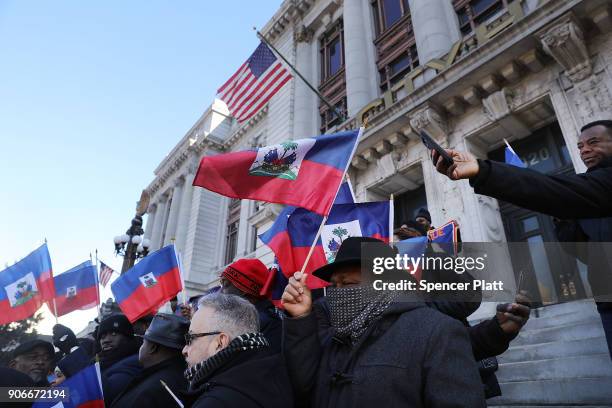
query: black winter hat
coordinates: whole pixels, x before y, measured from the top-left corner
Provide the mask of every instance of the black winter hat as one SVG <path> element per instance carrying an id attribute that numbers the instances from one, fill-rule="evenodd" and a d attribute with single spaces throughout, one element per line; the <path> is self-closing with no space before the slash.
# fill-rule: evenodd
<path id="1" fill-rule="evenodd" d="M 97 339 L 99 340 L 103 334 L 110 332 L 115 332 L 123 334 L 131 338 L 134 334 L 133 327 L 125 315 L 119 314 L 115 314 L 107 317 L 103 319 L 98 327 L 97 334 Z"/>
<path id="2" fill-rule="evenodd" d="M 12 354 L 12 358 L 25 354 L 29 352 L 38 347 L 44 348 L 49 354 L 50 358 L 54 358 L 55 352 L 54 346 L 50 343 L 46 341 L 39 339 L 30 340 L 23 343 L 13 350 Z"/>
<path id="3" fill-rule="evenodd" d="M 60 324 L 56 324 L 52 329 L 53 335 L 53 344 L 58 347 L 62 344 L 65 343 L 72 345 L 76 345 L 77 343 L 76 336 L 73 331 L 69 328 L 65 326 Z"/>
<path id="4" fill-rule="evenodd" d="M 426 208 L 420 208 L 417 213 L 415 217 L 415 219 L 419 217 L 422 217 L 426 219 L 431 223 L 431 216 L 429 212 Z"/>

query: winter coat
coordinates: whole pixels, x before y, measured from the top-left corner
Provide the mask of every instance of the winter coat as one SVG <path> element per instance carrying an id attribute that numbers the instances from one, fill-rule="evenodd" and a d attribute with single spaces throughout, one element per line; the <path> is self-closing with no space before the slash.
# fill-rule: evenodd
<path id="1" fill-rule="evenodd" d="M 191 408 L 228 408 L 232 407 L 249 408 L 289 408 L 293 406 L 293 397 L 291 391 L 291 387 L 285 366 L 281 355 L 268 349 L 261 350 L 248 350 L 237 354 L 228 362 L 218 369 L 214 371 L 204 384 L 195 389 L 191 389 L 185 399 L 188 407 L 191 400 Z"/>
<path id="2" fill-rule="evenodd" d="M 531 169 L 522 168 L 489 160 L 478 160 L 479 166 L 479 174 L 469 180 L 476 193 L 485 195 L 502 200 L 527 209 L 558 217 L 563 219 L 574 218 L 612 217 L 612 167 L 608 166 L 612 162 L 612 158 L 607 158 L 602 163 L 602 167 L 588 173 L 565 175 L 546 175 Z"/>
<path id="3" fill-rule="evenodd" d="M 575 256 L 588 266 L 588 279 L 599 308 L 612 309 L 612 305 L 604 304 L 600 302 L 612 302 L 612 253 L 609 249 L 609 244 L 597 244 L 612 241 L 612 217 L 604 218 L 591 218 L 572 220 L 563 220 L 556 223 L 555 230 L 558 240 L 563 243 L 562 248 L 567 252 Z M 601 169 L 612 168 L 612 160 L 604 160 L 597 166 L 587 170 L 587 175 Z M 572 243 L 590 243 L 588 244 L 574 244 Z"/>
<path id="4" fill-rule="evenodd" d="M 259 314 L 260 328 L 260 332 L 264 334 L 270 345 L 271 350 L 280 354 L 281 349 L 282 327 L 282 322 L 280 317 L 276 310 L 275 306 L 269 300 L 265 299 L 254 304 Z"/>
<path id="5" fill-rule="evenodd" d="M 310 401 L 310 406 L 318 408 L 339 407 L 467 407 L 472 408 L 485 407 L 484 393 L 465 327 L 457 321 L 436 311 L 420 302 L 398 302 L 391 305 L 366 331 L 355 345 L 333 336 L 326 313 L 317 301 L 312 312 L 306 316 L 298 318 L 284 318 L 283 323 L 283 351 L 297 401 Z"/>
<path id="6" fill-rule="evenodd" d="M 184 358 L 179 354 L 176 357 L 168 359 L 155 365 L 144 369 L 119 393 L 110 406 L 112 408 L 134 408 L 140 406 L 150 408 L 158 407 L 163 408 L 176 406 L 176 402 L 160 382 L 162 379 L 175 394 L 186 391 L 188 383 L 184 377 L 184 372 L 186 365 Z"/>
<path id="7" fill-rule="evenodd" d="M 142 369 L 138 358 L 138 354 L 134 354 L 119 361 L 101 372 L 102 381 L 105 404 L 109 407 L 111 403 L 131 381 L 141 373 Z"/>

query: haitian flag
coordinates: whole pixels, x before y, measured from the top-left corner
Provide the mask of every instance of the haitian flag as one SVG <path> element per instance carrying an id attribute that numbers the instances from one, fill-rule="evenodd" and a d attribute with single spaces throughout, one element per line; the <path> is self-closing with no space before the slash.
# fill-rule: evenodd
<path id="1" fill-rule="evenodd" d="M 522 161 L 518 155 L 505 139 L 504 140 L 506 146 L 504 151 L 505 155 L 504 160 L 505 158 L 505 163 L 518 167 L 525 168 L 527 167 L 525 163 Z"/>
<path id="2" fill-rule="evenodd" d="M 67 389 L 68 397 L 66 401 L 56 402 L 48 402 L 44 401 L 36 402 L 31 406 L 34 408 L 104 408 L 104 403 L 101 378 L 99 363 L 96 363 L 80 371 L 67 379 L 59 385 L 58 392 L 62 388 Z M 54 388 L 49 389 L 54 391 Z"/>
<path id="3" fill-rule="evenodd" d="M 428 238 L 424 236 L 416 237 L 406 239 L 395 243 L 395 245 L 398 250 L 399 255 L 403 256 L 406 255 L 409 260 L 409 265 L 407 272 L 413 275 L 416 280 L 419 281 L 422 275 L 422 264 L 424 260 L 424 256 L 428 243 Z"/>
<path id="4" fill-rule="evenodd" d="M 95 307 L 100 303 L 98 289 L 97 268 L 89 260 L 67 271 L 54 277 L 55 295 L 55 305 L 48 301 L 48 306 L 54 315 L 57 310 L 57 317 L 62 316 L 76 310 L 83 310 Z"/>
<path id="5" fill-rule="evenodd" d="M 12 266 L 0 271 L 0 324 L 4 324 L 25 319 L 34 314 L 42 305 L 46 301 L 53 299 L 55 293 L 52 272 L 51 261 L 46 243 Z"/>
<path id="6" fill-rule="evenodd" d="M 278 267 L 278 270 L 273 270 L 276 275 L 280 270 L 288 271 L 289 275 L 282 275 L 286 277 L 301 269 L 302 265 L 297 266 L 297 262 L 293 257 L 291 238 L 288 231 L 287 224 L 289 217 L 299 208 L 292 206 L 287 206 L 281 212 L 276 219 L 271 228 L 259 236 L 263 243 L 270 247 L 275 254 L 275 263 Z M 354 194 L 350 183 L 347 178 L 341 185 L 338 191 L 334 204 L 343 204 L 354 203 Z M 325 286 L 328 284 L 315 277 L 308 277 L 308 284 L 315 284 L 317 288 Z M 277 286 L 282 286 L 282 291 L 287 283 L 285 278 L 285 284 L 276 283 L 272 286 L 278 290 Z M 282 258 L 282 262 L 283 268 L 280 267 L 281 263 L 277 259 Z M 322 221 L 322 217 L 319 216 L 319 226 Z M 281 282 L 281 279 L 276 279 L 275 282 Z M 314 235 L 312 239 L 314 242 Z"/>
<path id="7" fill-rule="evenodd" d="M 118 278 L 111 285 L 111 289 L 117 303 L 128 319 L 133 322 L 145 315 L 156 313 L 160 306 L 174 297 L 183 289 L 178 260 L 174 245 L 169 245 L 145 257 L 133 267 Z"/>
<path id="8" fill-rule="evenodd" d="M 459 233 L 459 228 L 457 222 L 452 220 L 445 224 L 440 227 L 430 230 L 427 235 L 430 241 L 430 242 L 439 244 L 443 248 L 445 252 L 451 253 L 452 252 L 456 255 L 458 251 Z"/>
<path id="9" fill-rule="evenodd" d="M 355 149 L 362 129 L 315 137 L 283 142 L 279 144 L 251 150 L 216 155 L 202 158 L 193 184 L 232 198 L 257 200 L 301 207 L 321 215 L 328 215 Z"/>
<path id="10" fill-rule="evenodd" d="M 267 280 L 262 289 L 259 295 L 265 296 L 278 308 L 282 309 L 283 307 L 281 300 L 284 290 L 288 283 L 288 278 L 284 274 L 281 269 L 276 258 L 275 257 L 273 265 L 269 268 L 269 272 Z"/>
<path id="11" fill-rule="evenodd" d="M 337 204 L 333 206 L 305 270 L 306 273 L 310 273 L 316 269 L 333 261 L 340 246 L 344 239 L 353 236 L 359 236 L 376 238 L 388 243 L 391 236 L 391 201 L 344 204 Z M 296 271 L 301 270 L 321 224 L 322 216 L 300 208 L 292 213 L 287 222 L 287 231 L 290 239 L 289 253 L 281 252 L 277 255 L 281 269 Z M 314 288 L 326 286 L 329 284 L 309 274 L 309 287 Z M 284 266 L 286 263 L 292 261 L 293 265 Z"/>

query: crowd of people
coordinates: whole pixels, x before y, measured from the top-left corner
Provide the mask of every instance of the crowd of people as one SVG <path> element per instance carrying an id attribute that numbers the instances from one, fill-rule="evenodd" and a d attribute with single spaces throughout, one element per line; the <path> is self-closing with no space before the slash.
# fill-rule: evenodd
<path id="1" fill-rule="evenodd" d="M 326 290 L 310 290 L 307 284 L 308 274 L 297 272 L 290 276 L 282 297 L 282 309 L 260 294 L 270 272 L 259 259 L 239 259 L 227 267 L 220 276 L 220 285 L 215 292 L 201 296 L 193 305 L 173 305 L 173 313 L 160 313 L 140 319 L 133 324 L 119 312 L 104 317 L 89 338 L 77 338 L 69 328 L 59 324 L 53 328 L 53 344 L 42 340 L 27 341 L 13 350 L 9 365 L 0 369 L 1 386 L 56 386 L 94 362 L 99 362 L 106 407 L 163 407 L 184 406 L 201 408 L 220 407 L 362 407 L 385 406 L 427 407 L 485 407 L 486 399 L 501 394 L 495 375 L 497 356 L 504 352 L 530 318 L 530 300 L 527 293 L 518 293 L 513 303 L 501 305 L 493 316 L 471 326 L 466 319 L 481 305 L 478 291 L 469 301 L 452 301 L 447 298 L 399 299 L 397 294 L 373 289 L 362 274 L 373 260 L 363 246 L 393 258 L 394 248 L 374 238 L 353 237 L 343 240 L 334 260 L 311 274 L 331 284 Z M 431 155 L 438 170 L 453 180 L 469 179 L 475 191 L 557 217 L 559 240 L 595 242 L 609 241 L 612 211 L 612 121 L 602 121 L 583 127 L 578 148 L 589 171 L 581 175 L 551 176 L 486 160 L 478 160 L 464 152 L 449 150 L 454 162 L 448 166 L 434 150 Z M 395 233 L 398 239 L 424 236 L 431 227 L 431 217 L 425 208 L 412 220 L 405 221 Z M 584 255 L 593 282 L 611 271 L 601 260 L 601 248 Z M 597 302 L 609 344 L 612 338 L 609 302 Z M 423 270 L 423 276 L 434 276 L 441 271 Z M 468 274 L 455 274 L 457 279 L 470 279 Z"/>

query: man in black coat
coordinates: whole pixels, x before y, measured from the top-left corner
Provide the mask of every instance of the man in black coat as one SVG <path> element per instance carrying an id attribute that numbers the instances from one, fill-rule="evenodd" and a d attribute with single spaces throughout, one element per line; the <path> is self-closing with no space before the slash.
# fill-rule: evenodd
<path id="1" fill-rule="evenodd" d="M 185 336 L 189 327 L 189 321 L 182 317 L 169 314 L 157 314 L 144 334 L 144 340 L 139 352 L 139 361 L 143 367 L 142 372 L 129 383 L 126 387 L 114 400 L 110 406 L 114 408 L 133 408 L 139 406 L 166 408 L 175 406 L 176 402 L 162 383 L 162 381 L 176 394 L 187 390 L 187 382 L 183 375 L 186 365 L 181 352 L 185 344 Z"/>
<path id="2" fill-rule="evenodd" d="M 260 330 L 269 342 L 270 346 L 273 351 L 280 352 L 281 344 L 282 326 L 279 312 L 271 301 L 262 294 L 262 290 L 265 284 L 269 274 L 268 268 L 258 259 L 243 258 L 236 261 L 229 265 L 222 273 L 220 277 L 221 293 L 236 295 L 243 297 L 252 303 L 256 307 L 259 316 Z"/>
<path id="3" fill-rule="evenodd" d="M 185 375 L 189 382 L 189 392 L 185 397 L 188 406 L 199 408 L 221 408 L 229 407 L 252 408 L 284 408 L 294 406 L 291 388 L 284 362 L 280 354 L 271 351 L 267 340 L 259 330 L 259 318 L 255 307 L 242 297 L 220 293 L 204 296 L 200 301 L 198 310 L 192 318 L 183 353 L 188 365 Z"/>
<path id="4" fill-rule="evenodd" d="M 604 218 L 590 218 L 574 220 L 555 220 L 558 241 L 568 243 L 563 245 L 564 249 L 577 257 L 588 266 L 588 277 L 602 322 L 610 354 L 612 358 L 612 254 L 608 246 L 598 243 L 607 242 L 612 242 L 612 217 Z M 584 164 L 586 165 L 588 174 L 601 170 L 612 168 L 612 121 L 598 121 L 588 124 L 582 128 L 577 146 Z"/>
<path id="5" fill-rule="evenodd" d="M 298 272 L 291 277 L 281 299 L 289 316 L 283 320 L 283 351 L 297 401 L 308 401 L 312 407 L 373 407 L 401 406 L 417 408 L 422 407 L 463 407 L 476 408 L 485 406 L 484 394 L 466 330 L 461 323 L 432 309 L 416 299 L 397 301 L 394 294 L 374 290 L 361 273 L 361 261 L 367 262 L 364 270 L 371 270 L 372 255 L 394 258 L 396 253 L 388 246 L 373 238 L 351 237 L 342 243 L 334 262 L 316 270 L 314 275 L 333 284 L 327 291 L 325 301 L 329 307 L 328 314 L 318 301 L 313 306 L 311 293 L 305 283 L 307 276 Z M 362 258 L 362 243 L 369 245 Z"/>
<path id="6" fill-rule="evenodd" d="M 127 317 L 121 314 L 115 314 L 104 318 L 98 327 L 97 334 L 100 350 L 98 357 L 100 365 L 105 404 L 109 405 L 131 380 L 139 374 L 142 370 L 138 358 L 138 351 L 141 343 L 134 335 L 133 328 Z"/>
<path id="7" fill-rule="evenodd" d="M 524 208 L 554 216 L 562 219 L 579 218 L 612 217 L 612 167 L 606 166 L 587 173 L 567 175 L 546 175 L 533 170 L 493 161 L 476 159 L 469 153 L 450 149 L 446 152 L 453 158 L 454 164 L 448 166 L 439 154 L 432 149 L 432 158 L 438 171 L 453 180 L 468 179 L 475 192 L 508 202 Z M 604 126 L 598 122 L 597 128 L 606 128 L 609 134 L 610 128 L 605 123 L 611 121 L 604 121 Z"/>

